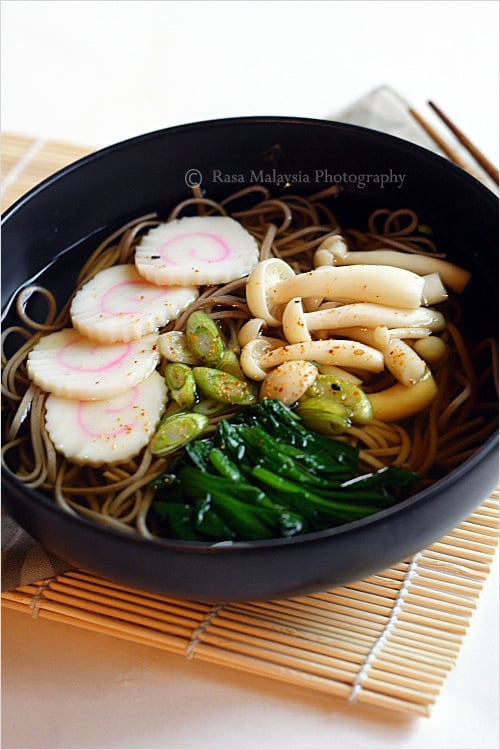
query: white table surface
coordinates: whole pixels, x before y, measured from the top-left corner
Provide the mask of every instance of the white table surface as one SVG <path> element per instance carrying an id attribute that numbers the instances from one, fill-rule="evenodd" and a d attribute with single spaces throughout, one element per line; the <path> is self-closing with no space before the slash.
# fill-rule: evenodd
<path id="1" fill-rule="evenodd" d="M 492 160 L 498 164 L 498 2 L 264 2 L 179 2 L 2 0 L 2 129 L 99 147 L 157 128 L 215 117 L 258 114 L 328 116 L 382 84 L 391 85 L 423 112 L 428 98 L 436 101 Z M 90 632 L 3 610 L 2 739 L 3 748 L 130 748 L 272 750 L 362 750 L 388 748 L 498 750 L 498 589 L 498 555 L 460 656 L 429 719 L 412 719 L 358 706 L 224 668 L 212 666 Z"/>

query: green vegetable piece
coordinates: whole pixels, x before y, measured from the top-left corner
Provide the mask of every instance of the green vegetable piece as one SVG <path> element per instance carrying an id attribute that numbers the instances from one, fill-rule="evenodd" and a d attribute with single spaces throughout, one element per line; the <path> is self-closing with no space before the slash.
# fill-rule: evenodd
<path id="1" fill-rule="evenodd" d="M 197 402 L 193 407 L 193 411 L 197 413 L 203 414 L 209 417 L 217 416 L 226 412 L 229 410 L 230 405 L 213 399 L 205 398 Z"/>
<path id="2" fill-rule="evenodd" d="M 297 414 L 278 400 L 266 399 L 264 401 L 240 410 L 232 420 L 230 425 L 225 419 L 218 425 L 217 436 L 233 453 L 236 460 L 241 461 L 247 452 L 247 445 L 238 434 L 238 424 L 262 427 L 283 452 L 299 461 L 309 470 L 325 475 L 335 475 L 335 482 L 340 477 L 348 478 L 355 475 L 358 465 L 359 450 L 346 442 L 332 439 L 306 429 Z"/>
<path id="3" fill-rule="evenodd" d="M 256 397 L 251 391 L 247 383 L 229 374 L 213 368 L 205 367 L 194 367 L 192 371 L 196 384 L 202 393 L 206 397 L 222 403 L 244 405 L 251 404 L 256 401 Z"/>
<path id="4" fill-rule="evenodd" d="M 186 450 L 177 456 L 167 472 L 152 482 L 160 499 L 181 506 L 175 511 L 169 511 L 180 529 L 185 522 L 187 540 L 194 533 L 209 541 L 283 538 L 345 524 L 378 512 L 406 496 L 409 485 L 418 478 L 414 473 L 400 467 L 390 467 L 359 476 L 359 450 L 348 443 L 310 431 L 297 414 L 278 401 L 267 400 L 238 410 L 236 417 L 220 420 L 214 435 L 186 444 Z M 333 397 L 311 397 L 301 404 L 319 401 L 322 406 L 318 418 L 324 419 L 324 401 L 331 411 L 349 408 Z M 188 522 L 187 506 L 192 509 L 191 527 Z"/>
<path id="5" fill-rule="evenodd" d="M 277 531 L 264 520 L 267 514 L 264 509 L 258 508 L 248 503 L 238 500 L 227 493 L 215 491 L 212 496 L 213 509 L 220 515 L 227 525 L 231 527 L 239 538 L 248 540 L 269 539 L 276 536 Z"/>
<path id="6" fill-rule="evenodd" d="M 168 533 L 174 537 L 188 541 L 200 541 L 203 537 L 198 534 L 194 526 L 193 509 L 191 505 L 183 503 L 159 501 L 155 501 L 154 506 L 155 510 L 163 521 L 167 522 L 168 528 Z"/>
<path id="7" fill-rule="evenodd" d="M 356 424 L 368 424 L 373 418 L 373 407 L 368 397 L 358 385 L 330 375 L 320 374 L 312 385 L 308 389 L 303 398 L 304 401 L 311 397 L 332 399 L 344 405 L 349 411 L 350 419 Z"/>
<path id="8" fill-rule="evenodd" d="M 197 502 L 202 493 L 211 498 L 211 507 L 236 532 L 239 539 L 269 538 L 273 536 L 289 537 L 307 530 L 307 524 L 304 518 L 292 509 L 270 498 L 258 487 L 247 482 L 243 475 L 239 481 L 226 475 L 213 475 L 204 470 L 200 471 L 186 465 L 179 474 L 179 482 L 184 494 Z"/>
<path id="9" fill-rule="evenodd" d="M 221 370 L 230 374 L 242 381 L 245 381 L 245 376 L 241 368 L 238 355 L 231 349 L 226 348 L 217 366 Z"/>
<path id="10" fill-rule="evenodd" d="M 232 530 L 212 508 L 212 497 L 209 495 L 195 503 L 195 524 L 197 531 L 212 539 L 223 541 L 233 539 L 235 535 Z"/>
<path id="11" fill-rule="evenodd" d="M 211 317 L 205 312 L 199 310 L 192 313 L 189 317 L 186 326 L 186 337 L 189 348 L 201 363 L 209 367 L 217 367 L 226 349 L 226 345 L 217 325 Z"/>
<path id="12" fill-rule="evenodd" d="M 185 454 L 191 461 L 194 466 L 204 472 L 209 471 L 209 456 L 212 449 L 212 442 L 208 439 L 198 439 L 186 445 L 185 450 Z M 181 459 L 180 464 L 185 464 L 186 462 Z"/>
<path id="13" fill-rule="evenodd" d="M 209 460 L 213 466 L 220 475 L 229 479 L 235 482 L 243 482 L 244 478 L 236 464 L 229 458 L 225 452 L 218 448 L 213 448 L 208 455 Z"/>
<path id="14" fill-rule="evenodd" d="M 165 380 L 170 392 L 172 398 L 181 409 L 188 410 L 194 406 L 197 397 L 196 386 L 191 367 L 187 365 L 179 363 L 168 363 L 165 368 Z"/>
<path id="15" fill-rule="evenodd" d="M 296 412 L 300 417 L 307 428 L 328 436 L 335 436 L 343 433 L 352 425 L 351 416 L 351 410 L 340 402 L 328 398 L 314 397 L 305 399 L 298 404 Z"/>
<path id="16" fill-rule="evenodd" d="M 417 231 L 423 234 L 428 235 L 432 235 L 433 233 L 432 227 L 429 225 L 423 224 L 419 224 L 417 228 Z"/>
<path id="17" fill-rule="evenodd" d="M 203 415 L 194 413 L 180 412 L 162 419 L 158 428 L 150 443 L 150 449 L 153 454 L 159 456 L 163 456 L 171 453 L 182 447 L 203 433 L 209 424 L 209 418 Z"/>
<path id="18" fill-rule="evenodd" d="M 378 508 L 374 506 L 365 506 L 351 500 L 356 497 L 355 493 L 351 499 L 347 492 L 341 500 L 334 499 L 336 494 L 331 493 L 331 498 L 324 497 L 303 487 L 290 480 L 279 476 L 260 466 L 256 466 L 252 472 L 256 480 L 271 488 L 280 492 L 285 497 L 301 512 L 307 517 L 308 514 L 319 515 L 325 520 L 334 521 L 335 519 L 350 520 L 358 519 L 375 512 Z"/>
<path id="19" fill-rule="evenodd" d="M 374 416 L 373 406 L 368 396 L 363 393 L 363 396 L 358 403 L 352 408 L 352 422 L 360 425 L 367 424 L 373 420 Z"/>
<path id="20" fill-rule="evenodd" d="M 406 488 L 420 478 L 418 474 L 412 471 L 396 466 L 388 466 L 378 470 L 374 473 L 353 478 L 341 484 L 341 490 L 352 493 L 355 498 L 366 496 L 383 506 L 392 504 L 395 499 L 395 492 L 399 488 Z"/>

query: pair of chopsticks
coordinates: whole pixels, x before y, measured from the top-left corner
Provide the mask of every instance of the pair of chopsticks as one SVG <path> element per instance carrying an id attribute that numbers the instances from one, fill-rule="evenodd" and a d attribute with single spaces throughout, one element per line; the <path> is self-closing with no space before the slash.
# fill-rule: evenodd
<path id="1" fill-rule="evenodd" d="M 498 184 L 499 180 L 499 170 L 490 161 L 450 119 L 438 106 L 429 100 L 428 104 L 439 118 L 448 128 L 488 176 Z M 409 112 L 420 125 L 448 157 L 452 161 L 470 173 L 478 179 L 482 180 L 482 177 L 475 172 L 468 162 L 465 161 L 462 157 L 435 129 L 425 118 L 410 106 Z"/>

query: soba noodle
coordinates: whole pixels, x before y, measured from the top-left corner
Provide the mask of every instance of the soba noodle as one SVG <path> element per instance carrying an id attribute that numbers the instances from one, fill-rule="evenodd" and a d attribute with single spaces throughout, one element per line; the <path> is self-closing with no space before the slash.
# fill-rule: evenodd
<path id="1" fill-rule="evenodd" d="M 26 373 L 26 357 L 36 342 L 45 334 L 70 325 L 69 308 L 74 293 L 101 270 L 114 265 L 133 262 L 135 246 L 146 231 L 160 223 L 157 214 L 148 214 L 126 224 L 101 243 L 87 260 L 79 274 L 74 292 L 60 311 L 51 291 L 41 286 L 31 286 L 20 291 L 17 298 L 18 323 L 2 332 L 2 384 L 5 425 L 2 466 L 28 487 L 48 492 L 63 511 L 81 515 L 122 530 L 148 537 L 153 535 L 148 525 L 148 513 L 155 493 L 149 483 L 167 468 L 171 457 L 157 458 L 146 448 L 133 460 L 124 465 L 95 468 L 73 464 L 56 451 L 46 431 L 44 417 L 46 394 L 31 382 Z M 361 469 L 369 472 L 390 464 L 412 469 L 424 477 L 423 485 L 434 482 L 472 455 L 494 429 L 497 406 L 493 399 L 492 383 L 497 380 L 497 347 L 492 338 L 482 341 L 470 351 L 460 331 L 460 300 L 453 297 L 445 305 L 448 324 L 443 336 L 449 346 L 448 357 L 433 372 L 438 388 L 438 396 L 424 412 L 399 424 L 374 420 L 367 425 L 351 427 L 341 438 L 360 448 Z M 332 210 L 323 202 L 335 189 L 306 198 L 296 195 L 272 199 L 264 186 L 251 186 L 217 203 L 194 192 L 194 196 L 173 207 L 168 220 L 195 211 L 202 215 L 221 214 L 237 219 L 256 239 L 260 247 L 260 261 L 273 256 L 286 260 L 297 274 L 311 269 L 313 253 L 326 238 L 342 232 Z M 419 216 L 410 209 L 392 211 L 380 208 L 369 216 L 367 232 L 341 228 L 352 250 L 371 250 L 383 247 L 442 257 L 425 231 L 419 231 Z M 201 308 L 220 324 L 230 341 L 236 341 L 239 328 L 252 317 L 245 298 L 245 277 L 224 285 L 202 288 L 198 300 L 161 331 L 183 330 L 190 313 Z M 47 309 L 44 321 L 34 320 L 27 311 L 31 297 L 41 297 Z M 371 378 L 363 387 L 368 394 L 386 387 L 395 381 L 387 374 Z M 20 342 L 13 354 L 8 354 L 11 339 Z M 250 207 L 238 208 L 241 199 L 255 201 Z M 227 415 L 212 418 L 211 430 Z"/>

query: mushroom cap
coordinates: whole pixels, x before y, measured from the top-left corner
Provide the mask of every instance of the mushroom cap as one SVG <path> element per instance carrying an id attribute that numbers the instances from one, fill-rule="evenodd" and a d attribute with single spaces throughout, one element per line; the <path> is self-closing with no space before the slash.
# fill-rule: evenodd
<path id="1" fill-rule="evenodd" d="M 253 339 L 243 346 L 240 355 L 240 365 L 245 375 L 249 378 L 258 381 L 264 380 L 267 374 L 269 367 L 264 369 L 262 366 L 262 360 L 269 352 L 275 348 L 280 348 L 287 344 L 284 340 L 260 336 Z"/>
<path id="2" fill-rule="evenodd" d="M 318 370 L 316 366 L 311 363 L 304 360 L 295 360 L 282 363 L 268 373 L 262 384 L 260 391 L 260 398 L 277 399 L 289 407 L 298 401 L 315 381 L 318 375 Z"/>
<path id="3" fill-rule="evenodd" d="M 345 238 L 342 235 L 338 234 L 326 238 L 319 246 L 315 253 L 313 261 L 315 267 L 327 265 L 336 265 L 338 259 L 342 259 L 347 257 L 349 253 L 349 246 Z"/>
<path id="4" fill-rule="evenodd" d="M 295 273 L 289 264 L 282 260 L 274 257 L 259 262 L 247 279 L 246 294 L 247 302 L 250 310 L 255 317 L 262 318 L 269 326 L 276 326 L 280 325 L 279 308 L 272 307 L 272 293 L 281 282 L 294 277 Z"/>
<path id="5" fill-rule="evenodd" d="M 248 343 L 262 334 L 262 330 L 266 327 L 266 321 L 262 318 L 255 317 L 250 319 L 242 326 L 238 332 L 238 342 L 241 348 Z"/>

